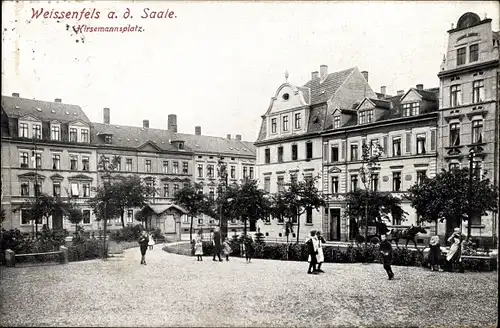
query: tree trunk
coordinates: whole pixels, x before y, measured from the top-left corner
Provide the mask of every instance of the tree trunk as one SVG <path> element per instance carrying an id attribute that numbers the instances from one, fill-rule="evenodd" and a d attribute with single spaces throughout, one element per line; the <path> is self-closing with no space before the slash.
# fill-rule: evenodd
<path id="1" fill-rule="evenodd" d="M 245 219 L 243 219 L 244 223 L 244 234 L 246 237 L 247 231 L 247 220 Z"/>
<path id="2" fill-rule="evenodd" d="M 125 228 L 124 217 L 124 209 L 122 209 L 121 212 L 121 218 L 122 228 Z"/>
<path id="3" fill-rule="evenodd" d="M 107 257 L 106 243 L 107 231 L 107 204 L 105 204 L 104 212 L 105 214 L 103 228 L 103 235 L 104 233 L 103 240 L 103 259 L 106 259 Z"/>
<path id="4" fill-rule="evenodd" d="M 300 225 L 300 215 L 298 211 L 297 213 L 297 237 L 296 241 L 297 239 L 297 244 L 299 243 L 299 239 Z"/>
<path id="5" fill-rule="evenodd" d="M 191 215 L 190 226 L 190 243 L 193 239 L 192 237 L 193 225 L 193 219 L 194 219 L 193 215 Z"/>

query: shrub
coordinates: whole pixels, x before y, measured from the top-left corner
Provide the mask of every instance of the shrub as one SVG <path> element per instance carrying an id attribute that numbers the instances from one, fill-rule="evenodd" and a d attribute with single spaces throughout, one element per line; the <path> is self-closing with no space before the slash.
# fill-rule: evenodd
<path id="1" fill-rule="evenodd" d="M 137 241 L 139 238 L 142 230 L 142 226 L 138 224 L 138 225 L 131 226 L 127 226 L 121 229 L 111 232 L 110 237 L 110 239 L 115 241 L 119 243 L 119 242 L 126 241 Z"/>
<path id="2" fill-rule="evenodd" d="M 405 248 L 396 248 L 393 252 L 393 265 L 405 266 L 409 266 L 412 265 L 413 256 L 411 251 L 409 249 Z"/>
<path id="3" fill-rule="evenodd" d="M 255 235 L 255 243 L 261 245 L 265 244 L 265 237 L 263 233 L 259 230 Z"/>
<path id="4" fill-rule="evenodd" d="M 230 244 L 232 251 L 232 256 L 241 256 L 241 240 L 237 235 L 233 235 L 230 240 Z"/>

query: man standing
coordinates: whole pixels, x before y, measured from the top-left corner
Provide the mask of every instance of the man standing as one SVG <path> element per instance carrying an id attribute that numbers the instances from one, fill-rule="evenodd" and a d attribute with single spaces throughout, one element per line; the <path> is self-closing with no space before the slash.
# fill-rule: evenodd
<path id="1" fill-rule="evenodd" d="M 392 280 L 394 277 L 394 273 L 393 273 L 391 268 L 392 256 L 393 252 L 392 245 L 387 239 L 386 235 L 382 233 L 381 237 L 380 252 L 382 253 L 383 259 L 383 266 L 386 271 L 388 275 L 389 280 Z"/>
<path id="2" fill-rule="evenodd" d="M 220 254 L 222 250 L 222 245 L 220 229 L 219 227 L 216 227 L 214 231 L 213 238 L 213 261 L 216 261 L 216 254 L 220 262 L 221 261 L 222 261 Z"/>
<path id="3" fill-rule="evenodd" d="M 318 274 L 317 270 L 316 269 L 318 249 L 318 243 L 316 239 L 315 231 L 311 231 L 310 233 L 310 237 L 306 242 L 308 253 L 309 268 L 307 273 L 310 274 Z"/>

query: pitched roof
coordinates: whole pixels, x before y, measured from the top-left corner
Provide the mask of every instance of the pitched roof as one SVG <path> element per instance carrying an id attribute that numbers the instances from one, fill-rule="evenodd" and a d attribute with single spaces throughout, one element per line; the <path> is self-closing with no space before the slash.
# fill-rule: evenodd
<path id="1" fill-rule="evenodd" d="M 16 97 L 6 96 L 2 95 L 2 108 L 10 118 L 18 118 L 30 114 L 44 121 L 49 121 L 56 120 L 62 123 L 68 123 L 80 120 L 86 123 L 92 124 L 80 106 L 56 102 L 52 102 Z"/>
<path id="2" fill-rule="evenodd" d="M 204 135 L 196 135 L 177 133 L 180 138 L 185 141 L 186 146 L 190 147 L 195 152 L 201 152 L 232 155 L 249 156 L 256 156 L 256 149 L 252 142 L 242 141 L 235 139 L 229 139 L 221 137 L 208 136 Z"/>
<path id="3" fill-rule="evenodd" d="M 431 101 L 435 101 L 438 100 L 439 88 L 437 88 L 437 93 L 435 92 L 423 90 L 413 89 L 414 90 L 422 96 L 422 99 Z"/>
<path id="4" fill-rule="evenodd" d="M 376 107 L 389 109 L 391 106 L 391 105 L 390 101 L 384 100 L 386 99 L 382 100 L 370 98 L 369 99 Z"/>
<path id="5" fill-rule="evenodd" d="M 311 105 L 318 104 L 326 101 L 337 91 L 347 78 L 356 68 L 354 67 L 348 69 L 328 74 L 326 78 L 322 81 L 319 79 L 314 79 L 307 82 L 304 87 L 310 88 L 311 94 Z"/>

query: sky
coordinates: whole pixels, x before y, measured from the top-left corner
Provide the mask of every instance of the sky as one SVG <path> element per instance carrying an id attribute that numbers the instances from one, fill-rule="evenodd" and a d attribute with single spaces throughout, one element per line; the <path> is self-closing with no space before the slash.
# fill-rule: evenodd
<path id="1" fill-rule="evenodd" d="M 389 95 L 422 83 L 427 88 L 439 86 L 437 73 L 447 47 L 448 31 L 463 13 L 470 11 L 493 19 L 492 28 L 498 32 L 500 7 L 497 2 L 442 2 L 438 1 L 410 2 L 245 2 L 83 1 L 7 2 L 2 3 L 2 96 L 18 92 L 20 97 L 50 101 L 60 97 L 64 103 L 80 105 L 92 122 L 103 122 L 103 107 L 111 108 L 111 124 L 142 126 L 142 120 L 149 119 L 151 128 L 167 128 L 167 114 L 177 114 L 178 132 L 194 134 L 195 126 L 202 126 L 202 134 L 222 137 L 239 134 L 247 141 L 256 141 L 262 117 L 277 89 L 285 80 L 285 71 L 289 72 L 289 83 L 302 86 L 323 63 L 330 72 L 356 67 L 369 72 L 369 84 L 377 93 L 384 84 Z M 39 13 L 41 8 L 49 11 L 89 11 L 88 18 L 33 18 L 33 10 Z M 142 32 L 88 32 L 75 33 L 71 27 L 78 29 L 81 24 L 90 27 L 142 27 Z M 173 12 L 172 18 L 141 18 L 146 11 L 150 16 L 153 11 Z M 115 11 L 117 18 L 108 18 L 109 11 Z M 124 18 L 128 7 L 132 17 Z"/>

